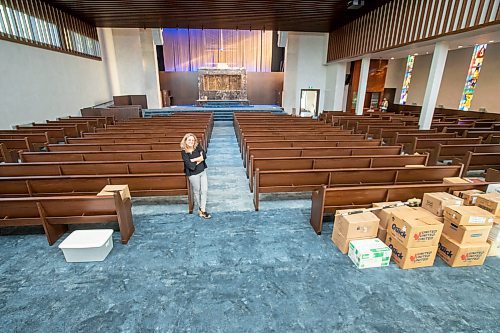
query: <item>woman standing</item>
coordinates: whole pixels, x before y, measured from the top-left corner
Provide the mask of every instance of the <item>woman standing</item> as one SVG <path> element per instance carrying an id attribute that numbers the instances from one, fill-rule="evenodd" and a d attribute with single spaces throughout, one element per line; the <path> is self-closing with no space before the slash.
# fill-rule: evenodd
<path id="1" fill-rule="evenodd" d="M 206 219 L 210 219 L 211 215 L 205 210 L 206 206 L 208 186 L 206 170 L 207 166 L 205 161 L 206 157 L 206 153 L 199 144 L 198 140 L 195 135 L 191 133 L 187 133 L 183 138 L 180 144 L 182 151 L 181 153 L 185 168 L 185 172 L 188 177 L 190 182 L 195 204 L 199 207 L 199 216 Z"/>

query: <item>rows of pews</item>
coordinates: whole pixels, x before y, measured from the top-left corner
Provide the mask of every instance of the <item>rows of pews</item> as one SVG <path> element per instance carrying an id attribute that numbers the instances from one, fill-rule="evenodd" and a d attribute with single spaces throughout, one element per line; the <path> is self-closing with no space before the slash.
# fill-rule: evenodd
<path id="1" fill-rule="evenodd" d="M 482 138 L 461 137 L 440 127 L 425 131 L 418 130 L 418 117 L 413 114 L 372 113 L 365 116 L 355 116 L 343 114 L 327 114 L 318 120 L 265 113 L 234 113 L 234 127 L 249 181 L 250 190 L 253 194 L 255 209 L 259 210 L 259 194 L 264 193 L 291 192 L 312 192 L 311 224 L 317 233 L 321 233 L 324 213 L 332 213 L 338 209 L 367 207 L 374 202 L 405 200 L 415 197 L 420 198 L 427 192 L 443 191 L 448 192 L 458 189 L 485 189 L 488 183 L 460 184 L 444 184 L 443 178 L 464 176 L 464 165 L 456 159 L 451 166 L 431 161 L 434 146 L 409 154 L 409 146 L 403 142 L 409 138 L 436 139 L 438 144 L 459 145 L 472 149 L 478 145 L 499 148 L 495 143 L 482 143 Z M 460 126 L 460 119 L 451 124 L 448 118 L 437 119 L 453 127 Z M 483 163 L 482 167 L 498 167 L 498 159 L 493 163 Z M 493 132 L 497 123 L 493 122 L 490 127 Z M 484 123 L 477 123 L 483 128 Z"/>
<path id="2" fill-rule="evenodd" d="M 113 190 L 107 195 L 96 195 L 107 185 L 128 185 L 131 197 L 181 195 L 187 197 L 189 213 L 194 209 L 179 146 L 182 137 L 188 132 L 196 134 L 204 148 L 208 146 L 213 127 L 213 117 L 211 113 L 183 113 L 161 118 L 138 118 L 117 122 L 111 117 L 70 117 L 32 126 L 20 126 L 15 130 L 10 131 L 11 135 L 23 135 L 49 127 L 51 131 L 44 132 L 49 139 L 41 143 L 41 149 L 21 149 L 16 151 L 17 160 L 7 160 L 0 164 L 0 227 L 31 225 L 42 225 L 51 246 L 66 230 L 68 224 L 118 222 L 122 243 L 127 243 L 134 230 L 131 211 L 131 200 L 118 190 Z M 50 136 L 56 129 L 64 135 L 56 138 Z"/>

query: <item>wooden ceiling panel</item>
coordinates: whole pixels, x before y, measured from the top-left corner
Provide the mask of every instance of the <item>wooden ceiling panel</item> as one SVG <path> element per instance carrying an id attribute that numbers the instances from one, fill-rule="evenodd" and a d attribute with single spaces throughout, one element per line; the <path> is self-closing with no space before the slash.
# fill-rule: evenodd
<path id="1" fill-rule="evenodd" d="M 128 1 L 106 0 L 95 1 L 89 0 L 47 0 L 46 2 L 83 20 L 100 27 L 127 28 L 182 28 L 253 29 L 292 31 L 328 32 L 391 0 L 365 0 L 365 6 L 358 10 L 347 10 L 347 0 L 316 0 L 306 1 L 284 0 L 218 0 L 214 1 L 200 0 L 180 0 L 176 1 L 142 0 Z"/>

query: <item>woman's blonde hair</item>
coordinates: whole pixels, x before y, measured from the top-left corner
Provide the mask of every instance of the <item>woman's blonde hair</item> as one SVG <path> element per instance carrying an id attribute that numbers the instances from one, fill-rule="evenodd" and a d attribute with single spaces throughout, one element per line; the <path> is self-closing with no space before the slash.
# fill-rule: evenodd
<path id="1" fill-rule="evenodd" d="M 193 146 L 193 150 L 198 146 L 199 142 L 196 136 L 192 133 L 186 133 L 180 143 L 180 146 L 182 150 L 187 151 L 187 149 L 186 142 L 189 137 L 193 137 L 195 142 Z"/>

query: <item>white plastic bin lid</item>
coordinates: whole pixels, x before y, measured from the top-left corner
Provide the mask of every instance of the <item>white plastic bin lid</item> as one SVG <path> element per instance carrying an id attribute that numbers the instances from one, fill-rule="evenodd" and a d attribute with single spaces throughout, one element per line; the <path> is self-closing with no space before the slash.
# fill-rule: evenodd
<path id="1" fill-rule="evenodd" d="M 61 249 L 82 248 L 88 248 L 99 247 L 103 246 L 113 233 L 114 229 L 92 229 L 90 230 L 76 230 L 71 233 L 58 247 Z"/>

